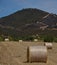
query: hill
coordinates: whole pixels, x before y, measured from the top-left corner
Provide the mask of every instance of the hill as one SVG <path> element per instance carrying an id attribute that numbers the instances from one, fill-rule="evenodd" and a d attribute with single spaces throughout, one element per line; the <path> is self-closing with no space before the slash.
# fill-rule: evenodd
<path id="1" fill-rule="evenodd" d="M 0 32 L 1 30 L 0 35 L 8 36 L 19 37 L 29 36 L 32 35 L 36 35 L 37 34 L 41 36 L 41 35 L 45 35 L 49 34 L 50 35 L 57 36 L 57 15 L 55 14 L 50 14 L 50 13 L 37 9 L 30 8 L 26 9 L 23 9 L 12 14 L 8 16 L 1 18 L 0 19 Z"/>

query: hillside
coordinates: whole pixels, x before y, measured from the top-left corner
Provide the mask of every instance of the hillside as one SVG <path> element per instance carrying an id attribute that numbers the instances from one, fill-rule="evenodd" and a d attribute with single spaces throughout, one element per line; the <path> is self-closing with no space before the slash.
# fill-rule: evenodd
<path id="1" fill-rule="evenodd" d="M 57 15 L 48 13 L 48 12 L 43 11 L 38 9 L 29 8 L 27 9 L 23 9 L 12 14 L 8 16 L 1 18 L 0 19 L 0 35 L 9 36 L 17 37 L 21 37 L 33 35 L 39 34 L 37 35 L 48 35 L 46 34 L 52 35 L 57 37 Z"/>

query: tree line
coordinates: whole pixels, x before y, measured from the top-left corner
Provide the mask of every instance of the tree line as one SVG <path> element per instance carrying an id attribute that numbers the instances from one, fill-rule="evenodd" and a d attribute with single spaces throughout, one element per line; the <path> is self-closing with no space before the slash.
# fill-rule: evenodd
<path id="1" fill-rule="evenodd" d="M 41 36 L 37 35 L 31 35 L 33 36 L 29 35 L 31 36 L 18 37 L 10 36 L 6 36 L 0 35 L 0 41 L 5 41 L 5 38 L 8 38 L 10 42 L 11 41 L 17 41 L 21 40 L 26 41 L 33 41 L 34 39 L 41 40 L 45 42 L 57 42 L 57 37 L 52 36 L 48 35 Z"/>

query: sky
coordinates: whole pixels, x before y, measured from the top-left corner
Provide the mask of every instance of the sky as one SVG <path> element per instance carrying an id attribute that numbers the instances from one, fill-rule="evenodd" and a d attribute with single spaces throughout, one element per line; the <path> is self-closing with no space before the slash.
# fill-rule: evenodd
<path id="1" fill-rule="evenodd" d="M 44 11 L 48 11 L 46 12 L 57 14 L 57 0 L 0 0 L 0 18 L 6 16 L 7 16 L 19 10 L 21 10 L 27 8 L 36 8 Z"/>

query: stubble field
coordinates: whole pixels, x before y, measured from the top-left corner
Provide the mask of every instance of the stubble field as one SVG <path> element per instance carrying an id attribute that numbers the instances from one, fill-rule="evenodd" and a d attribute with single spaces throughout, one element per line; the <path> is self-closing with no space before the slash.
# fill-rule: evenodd
<path id="1" fill-rule="evenodd" d="M 35 46 L 39 45 L 37 46 L 42 45 L 43 47 L 44 43 L 45 42 L 15 42 L 11 41 L 13 42 L 0 42 L 0 65 L 57 65 L 57 43 L 51 43 L 53 44 L 53 48 L 48 50 L 48 54 L 47 63 L 39 63 L 41 62 L 37 63 L 39 62 L 29 63 L 27 61 L 27 47 L 30 46 Z"/>

